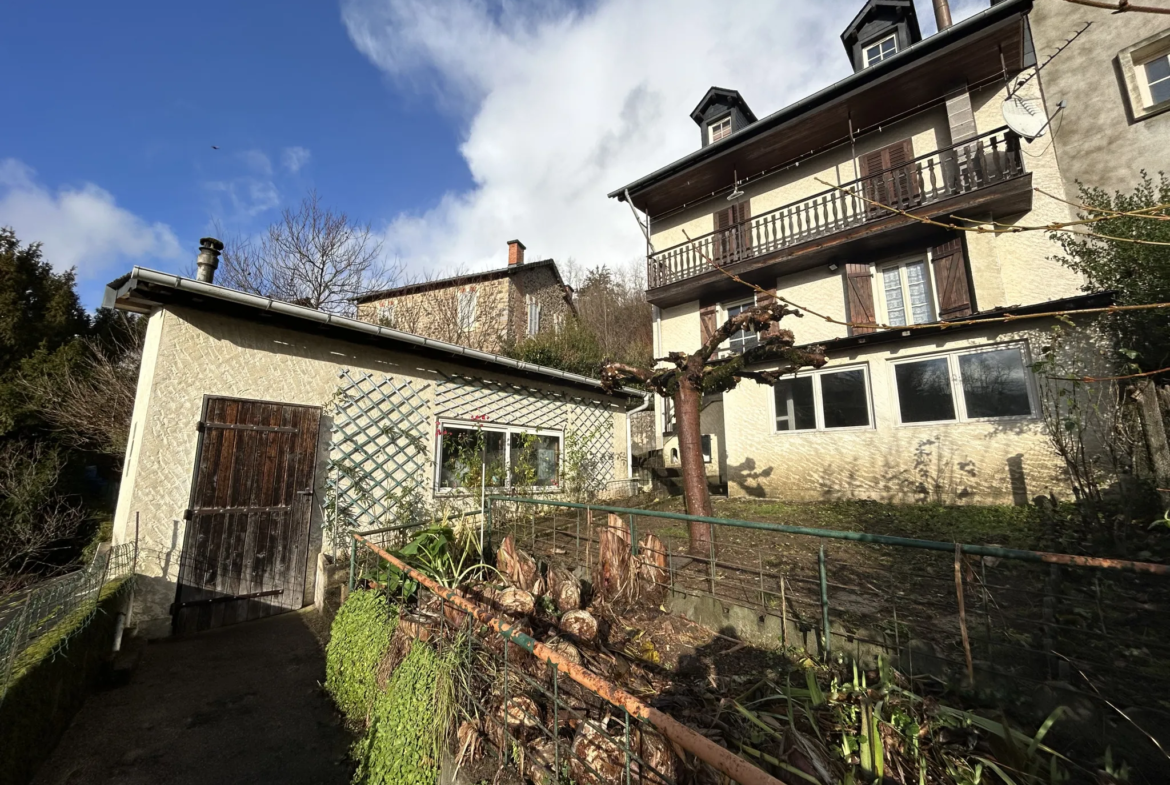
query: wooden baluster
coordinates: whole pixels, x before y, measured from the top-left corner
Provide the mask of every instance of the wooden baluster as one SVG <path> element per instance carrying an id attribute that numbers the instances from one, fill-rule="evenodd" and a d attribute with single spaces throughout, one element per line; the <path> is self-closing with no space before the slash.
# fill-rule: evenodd
<path id="1" fill-rule="evenodd" d="M 976 145 L 976 153 L 978 164 L 978 174 L 979 186 L 987 185 L 988 181 L 988 172 L 986 148 L 981 138 Z"/>
<path id="2" fill-rule="evenodd" d="M 930 189 L 929 192 L 932 199 L 933 199 L 938 189 L 936 172 L 935 167 L 935 162 L 933 158 L 930 158 L 927 165 L 929 176 Z"/>

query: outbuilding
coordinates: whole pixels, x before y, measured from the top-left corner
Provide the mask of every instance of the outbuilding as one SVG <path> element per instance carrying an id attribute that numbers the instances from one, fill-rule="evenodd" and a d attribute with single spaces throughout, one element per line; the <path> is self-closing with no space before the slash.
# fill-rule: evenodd
<path id="1" fill-rule="evenodd" d="M 129 441 L 114 525 L 114 542 L 138 541 L 135 616 L 138 633 L 151 637 L 210 628 L 300 608 L 312 601 L 318 554 L 330 551 L 349 528 L 365 529 L 478 508 L 483 493 L 618 495 L 630 489 L 626 409 L 643 400 L 635 390 L 608 395 L 595 380 L 216 285 L 211 281 L 218 242 L 204 240 L 198 280 L 137 267 L 107 287 L 104 305 L 148 318 Z"/>

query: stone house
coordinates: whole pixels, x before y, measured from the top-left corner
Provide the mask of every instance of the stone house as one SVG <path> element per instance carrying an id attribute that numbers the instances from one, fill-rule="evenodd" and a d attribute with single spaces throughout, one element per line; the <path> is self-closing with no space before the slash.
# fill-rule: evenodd
<path id="1" fill-rule="evenodd" d="M 1011 224 L 1040 225 L 1072 218 L 1070 206 L 1035 189 L 1061 196 L 1064 188 L 1056 150 L 1043 138 L 1031 142 L 1006 129 L 1001 107 L 1009 89 L 1036 67 L 1027 22 L 1032 0 L 1003 0 L 953 26 L 940 18 L 939 33 L 923 39 L 911 0 L 868 0 L 841 37 L 854 74 L 759 120 L 737 91 L 713 86 L 690 115 L 701 131 L 700 149 L 610 193 L 641 211 L 648 230 L 647 297 L 654 306 L 654 356 L 697 349 L 723 321 L 753 303 L 781 296 L 804 310 L 806 318 L 785 320 L 801 345 L 823 344 L 830 363 L 770 387 L 748 382 L 706 401 L 701 416 L 709 479 L 727 484 L 730 495 L 1017 503 L 1068 487 L 1064 464 L 1049 442 L 1032 365 L 1048 339 L 1052 320 L 1002 321 L 999 317 L 1086 309 L 1108 303 L 1108 296 L 1083 293 L 1081 277 L 1049 258 L 1057 248 L 1040 232 L 992 232 Z M 668 466 L 679 461 L 669 401 L 659 401 L 658 445 Z M 728 358 L 759 342 L 760 335 L 745 330 L 731 337 L 720 353 Z M 1020 88 L 1022 95 L 1040 101 L 1040 85 L 1034 78 Z M 731 274 L 767 292 L 761 296 Z"/>
<path id="2" fill-rule="evenodd" d="M 1084 31 L 1038 72 L 1051 121 L 1051 138 L 1070 199 L 1077 200 L 1076 181 L 1110 191 L 1132 191 L 1143 169 L 1156 179 L 1158 172 L 1170 170 L 1170 16 L 1145 13 L 1115 13 L 1055 0 L 1037 0 L 1028 18 L 1035 49 L 1042 62 L 1079 31 Z"/>
<path id="3" fill-rule="evenodd" d="M 572 290 L 563 281 L 553 259 L 525 262 L 525 246 L 517 239 L 508 242 L 508 263 L 506 267 L 418 283 L 370 293 L 356 299 L 358 319 L 404 330 L 420 335 L 489 352 L 498 352 L 504 346 L 547 331 L 556 330 L 574 313 Z"/>
<path id="4" fill-rule="evenodd" d="M 202 243 L 197 280 L 137 267 L 108 286 L 104 305 L 148 318 L 142 362 L 114 525 L 114 541 L 139 543 L 134 615 L 139 632 L 150 636 L 208 628 L 299 608 L 313 600 L 318 554 L 344 544 L 344 530 L 372 528 L 480 508 L 484 492 L 561 495 L 573 491 L 602 496 L 621 488 L 628 475 L 626 404 L 643 402 L 639 392 L 608 394 L 592 379 L 214 285 L 212 278 L 220 244 L 209 238 Z"/>

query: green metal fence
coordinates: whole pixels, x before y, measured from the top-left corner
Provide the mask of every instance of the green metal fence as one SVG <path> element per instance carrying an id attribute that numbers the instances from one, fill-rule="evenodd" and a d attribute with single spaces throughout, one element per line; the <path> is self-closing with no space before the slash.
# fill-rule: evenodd
<path id="1" fill-rule="evenodd" d="M 669 610 L 761 647 L 799 647 L 825 658 L 849 657 L 865 663 L 883 654 L 924 691 L 963 692 L 968 702 L 1006 710 L 1022 722 L 1039 725 L 1056 705 L 1078 706 L 1085 732 L 1096 736 L 1099 748 L 1125 749 L 1131 760 L 1145 756 L 1166 763 L 1150 736 L 1170 750 L 1170 670 L 1164 665 L 1170 658 L 1170 565 L 860 533 L 646 510 L 498 496 L 490 498 L 486 513 L 493 543 L 511 534 L 519 545 L 550 566 L 590 570 L 597 557 L 600 530 L 616 515 L 636 551 L 646 547 L 651 533 L 662 542 Z M 713 535 L 709 544 L 696 554 L 687 537 L 690 523 L 710 524 Z"/>
<path id="2" fill-rule="evenodd" d="M 18 659 L 32 644 L 64 623 L 70 624 L 74 634 L 85 628 L 96 612 L 102 588 L 108 583 L 132 574 L 136 555 L 135 545 L 132 541 L 101 550 L 91 563 L 82 569 L 3 599 L 0 603 L 0 671 L 0 703 L 6 693 Z M 56 647 L 64 646 L 70 636 L 62 636 Z"/>

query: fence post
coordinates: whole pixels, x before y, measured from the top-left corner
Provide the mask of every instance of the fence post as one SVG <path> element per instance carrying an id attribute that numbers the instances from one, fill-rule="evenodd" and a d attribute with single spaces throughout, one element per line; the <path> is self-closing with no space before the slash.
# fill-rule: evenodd
<path id="1" fill-rule="evenodd" d="M 352 593 L 355 587 L 355 578 L 356 564 L 358 545 L 358 541 L 351 531 L 350 535 L 351 541 L 348 587 L 348 591 Z"/>
<path id="2" fill-rule="evenodd" d="M 962 573 L 962 545 L 956 542 L 954 560 L 954 578 L 956 589 L 959 621 L 962 642 L 964 651 L 969 683 L 973 685 L 975 680 L 972 654 L 966 619 L 964 589 Z"/>
<path id="3" fill-rule="evenodd" d="M 820 547 L 818 560 L 820 587 L 820 597 L 822 614 L 823 648 L 824 656 L 826 660 L 831 651 L 831 635 L 830 630 L 828 588 L 824 545 Z"/>

